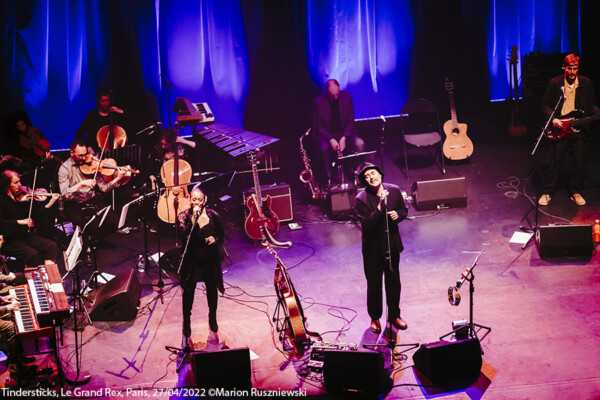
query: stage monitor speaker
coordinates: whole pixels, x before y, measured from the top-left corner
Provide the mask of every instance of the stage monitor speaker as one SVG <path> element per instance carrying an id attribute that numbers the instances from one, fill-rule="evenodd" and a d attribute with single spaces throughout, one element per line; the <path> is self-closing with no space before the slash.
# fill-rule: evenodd
<path id="1" fill-rule="evenodd" d="M 471 338 L 454 342 L 440 341 L 421 345 L 419 349 L 413 354 L 413 361 L 416 368 L 419 372 L 433 383 L 442 386 L 450 386 L 466 384 L 469 385 L 478 379 L 482 365 L 481 349 L 479 340 L 475 338 Z"/>
<path id="2" fill-rule="evenodd" d="M 335 392 L 348 390 L 353 391 L 357 391 L 370 394 L 380 393 L 385 383 L 385 379 L 383 354 L 379 352 L 369 351 L 352 351 L 328 349 L 324 350 L 323 367 L 323 378 L 325 387 L 328 391 Z"/>
<path id="3" fill-rule="evenodd" d="M 331 187 L 327 194 L 327 210 L 331 218 L 335 218 L 352 214 L 354 209 L 354 203 L 356 194 L 354 184 L 348 184 L 344 188 L 339 185 Z"/>
<path id="4" fill-rule="evenodd" d="M 412 195 L 415 202 L 415 208 L 419 210 L 432 210 L 438 207 L 443 208 L 466 207 L 467 203 L 467 196 L 466 181 L 465 177 L 456 178 L 414 182 L 412 189 Z"/>
<path id="5" fill-rule="evenodd" d="M 540 226 L 536 234 L 540 257 L 591 257 L 594 248 L 593 241 L 593 232 L 592 225 L 561 225 L 559 226 Z"/>
<path id="6" fill-rule="evenodd" d="M 250 352 L 248 348 L 244 348 L 222 350 L 214 352 L 197 352 L 193 354 L 192 366 L 196 387 L 207 389 L 211 388 L 245 390 L 250 391 L 252 387 L 251 378 L 251 371 Z"/>
<path id="7" fill-rule="evenodd" d="M 293 220 L 293 212 L 291 192 L 290 186 L 283 182 L 279 184 L 267 185 L 261 185 L 260 189 L 263 199 L 268 195 L 272 198 L 271 209 L 277 216 L 280 222 L 287 222 Z M 248 198 L 255 192 L 254 187 L 243 192 L 243 202 L 245 207 Z M 246 214 L 247 212 L 247 206 L 246 208 Z"/>
<path id="8" fill-rule="evenodd" d="M 134 270 L 129 270 L 118 275 L 102 286 L 95 292 L 95 299 L 89 311 L 90 318 L 94 321 L 126 321 L 134 319 L 137 314 L 141 292 L 141 286 Z"/>

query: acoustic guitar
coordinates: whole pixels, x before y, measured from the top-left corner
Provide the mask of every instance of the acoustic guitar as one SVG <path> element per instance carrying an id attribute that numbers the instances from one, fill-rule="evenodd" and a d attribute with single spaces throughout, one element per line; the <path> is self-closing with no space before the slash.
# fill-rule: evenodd
<path id="1" fill-rule="evenodd" d="M 248 159 L 251 163 L 255 190 L 254 194 L 248 197 L 247 202 L 249 213 L 245 221 L 245 231 L 250 238 L 265 241 L 267 237 L 271 238 L 275 235 L 279 228 L 279 220 L 277 216 L 271 209 L 272 198 L 268 195 L 263 201 L 257 167 L 257 155 L 255 151 L 250 151 L 248 154 Z"/>
<path id="2" fill-rule="evenodd" d="M 269 241 L 266 245 L 270 253 L 274 255 L 277 262 L 274 275 L 274 284 L 280 307 L 283 307 L 285 318 L 284 328 L 286 336 L 294 346 L 297 354 L 302 355 L 304 351 L 306 341 L 308 340 L 307 332 L 305 327 L 303 311 L 299 300 L 286 268 L 284 264 L 277 254 L 273 245 Z"/>
<path id="3" fill-rule="evenodd" d="M 445 122 L 443 126 L 443 129 L 446 135 L 446 139 L 443 145 L 443 152 L 446 157 L 451 160 L 460 160 L 465 159 L 471 156 L 474 150 L 472 141 L 467 137 L 467 124 L 463 123 L 458 123 L 455 107 L 453 91 L 454 93 L 454 84 L 446 78 L 445 87 L 449 95 L 449 99 L 451 112 L 451 119 Z"/>

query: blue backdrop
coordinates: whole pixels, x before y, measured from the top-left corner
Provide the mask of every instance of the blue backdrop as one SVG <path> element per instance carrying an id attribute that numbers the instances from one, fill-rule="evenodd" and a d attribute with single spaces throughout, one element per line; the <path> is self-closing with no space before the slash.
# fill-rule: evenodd
<path id="1" fill-rule="evenodd" d="M 95 108 L 94 93 L 98 86 L 108 86 L 115 90 L 115 100 L 130 116 L 134 129 L 140 129 L 157 120 L 169 123 L 169 105 L 178 96 L 209 103 L 219 122 L 282 137 L 294 137 L 309 125 L 306 120 L 312 98 L 320 91 L 325 80 L 335 78 L 354 96 L 357 118 L 398 114 L 409 94 L 416 95 L 413 84 L 441 86 L 442 78 L 427 76 L 433 71 L 442 71 L 449 60 L 439 59 L 438 69 L 432 69 L 428 48 L 415 48 L 421 36 L 428 35 L 433 43 L 449 33 L 430 24 L 429 11 L 437 7 L 436 1 L 380 0 L 284 1 L 200 0 L 76 1 L 58 0 L 2 1 L 2 59 L 3 117 L 18 109 L 26 110 L 34 123 L 49 137 L 53 148 L 67 147 L 88 109 Z M 547 53 L 567 51 L 581 52 L 580 1 L 554 0 L 491 0 L 476 13 L 472 2 L 455 0 L 449 3 L 461 20 L 447 22 L 459 28 L 477 26 L 483 19 L 485 28 L 464 37 L 447 52 L 460 51 L 485 37 L 481 76 L 487 77 L 487 84 L 468 87 L 488 99 L 508 98 L 508 58 L 511 46 L 518 45 L 519 56 L 535 51 Z"/>

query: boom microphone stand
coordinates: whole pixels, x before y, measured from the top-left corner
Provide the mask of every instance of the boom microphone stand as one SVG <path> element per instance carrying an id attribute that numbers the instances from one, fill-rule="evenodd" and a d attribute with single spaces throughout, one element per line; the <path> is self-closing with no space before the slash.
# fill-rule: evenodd
<path id="1" fill-rule="evenodd" d="M 523 230 L 533 234 L 531 237 L 521 248 L 523 250 L 528 246 L 531 241 L 535 239 L 535 236 L 539 229 L 539 200 L 543 193 L 544 180 L 543 175 L 541 172 L 539 157 L 536 157 L 534 170 L 540 174 L 541 186 L 536 192 L 535 209 L 535 222 L 533 228 L 520 228 Z M 565 97 L 564 87 L 562 87 L 562 93 L 551 114 L 545 124 L 537 139 L 536 143 L 531 153 L 532 156 L 534 156 L 541 141 L 550 126 L 552 121 L 556 115 L 559 107 L 562 103 Z M 530 209 L 527 214 L 532 210 Z"/>
<path id="2" fill-rule="evenodd" d="M 465 280 L 469 281 L 469 322 L 467 326 L 468 332 L 468 337 L 475 338 L 479 341 L 484 339 L 491 331 L 491 327 L 489 327 L 473 323 L 473 310 L 474 276 L 473 271 L 479 259 L 485 250 L 483 250 L 476 258 L 472 266 L 464 271 L 454 287 L 449 287 L 448 293 L 450 304 L 454 306 L 458 306 L 460 302 L 459 290 Z M 462 326 L 440 337 L 440 340 L 450 335 L 455 333 L 465 328 Z M 482 329 L 488 331 L 479 340 L 478 331 Z M 480 344 L 481 354 L 484 354 L 483 349 Z M 452 293 L 455 293 L 453 298 Z M 480 329 L 475 330 L 476 327 Z"/>

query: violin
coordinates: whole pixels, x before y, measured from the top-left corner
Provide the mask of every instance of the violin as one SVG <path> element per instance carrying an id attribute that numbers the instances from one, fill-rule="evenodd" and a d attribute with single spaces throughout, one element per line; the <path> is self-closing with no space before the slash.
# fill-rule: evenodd
<path id="1" fill-rule="evenodd" d="M 48 192 L 45 188 L 38 188 L 34 190 L 26 186 L 21 186 L 20 191 L 15 197 L 16 200 L 21 202 L 30 201 L 33 197 L 33 200 L 38 201 L 46 201 L 47 197 L 51 197 L 55 195 L 60 196 L 60 195 L 53 193 Z"/>
<path id="2" fill-rule="evenodd" d="M 34 153 L 39 157 L 46 158 L 51 158 L 62 164 L 64 161 L 50 153 L 50 143 L 47 139 L 41 138 L 34 143 L 33 148 Z"/>
<path id="3" fill-rule="evenodd" d="M 91 154 L 87 154 L 85 162 L 79 166 L 81 171 L 84 175 L 93 175 L 100 172 L 108 183 L 114 178 L 115 172 L 125 170 L 126 174 L 122 179 L 123 184 L 127 183 L 131 177 L 131 175 L 139 173 L 140 171 L 129 166 L 118 166 L 114 159 L 108 158 L 101 160 Z"/>

